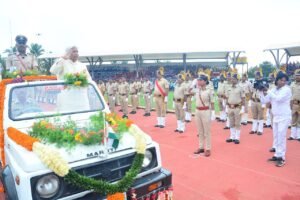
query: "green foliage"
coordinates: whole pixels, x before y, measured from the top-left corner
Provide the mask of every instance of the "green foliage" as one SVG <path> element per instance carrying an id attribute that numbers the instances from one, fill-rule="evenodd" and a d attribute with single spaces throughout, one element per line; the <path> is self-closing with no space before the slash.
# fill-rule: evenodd
<path id="1" fill-rule="evenodd" d="M 261 66 L 263 74 L 264 77 L 268 77 L 271 72 L 273 72 L 273 71 L 275 68 L 275 66 L 271 63 L 267 61 L 265 61 L 260 64 L 259 65 L 260 68 Z M 248 77 L 250 78 L 254 78 L 256 76 L 254 76 L 256 69 L 256 67 L 253 67 L 249 69 L 248 73 Z"/>
<path id="2" fill-rule="evenodd" d="M 92 190 L 95 192 L 102 194 L 114 194 L 120 192 L 126 192 L 128 189 L 133 183 L 135 179 L 139 172 L 140 172 L 144 157 L 144 154 L 136 154 L 132 165 L 130 169 L 125 175 L 122 179 L 115 184 L 110 183 L 106 181 L 100 180 L 95 180 L 95 179 L 83 176 L 72 170 L 65 176 L 65 180 L 69 183 L 80 188 L 82 188 L 86 190 Z"/>
<path id="3" fill-rule="evenodd" d="M 30 53 L 34 55 L 36 57 L 38 57 L 44 53 L 45 51 L 42 46 L 43 45 L 36 44 L 38 43 L 31 43 L 29 49 L 30 49 Z"/>
<path id="4" fill-rule="evenodd" d="M 12 72 L 6 71 L 4 73 L 4 77 L 7 78 L 16 78 L 20 76 L 28 76 L 39 75 L 39 71 L 35 70 L 27 70 L 23 72 L 19 71 L 15 70 L 17 71 Z"/>
<path id="5" fill-rule="evenodd" d="M 87 75 L 84 73 L 75 73 L 73 74 L 69 73 L 71 74 L 66 74 L 64 77 L 65 82 L 69 85 L 80 87 L 86 87 L 88 84 Z"/>

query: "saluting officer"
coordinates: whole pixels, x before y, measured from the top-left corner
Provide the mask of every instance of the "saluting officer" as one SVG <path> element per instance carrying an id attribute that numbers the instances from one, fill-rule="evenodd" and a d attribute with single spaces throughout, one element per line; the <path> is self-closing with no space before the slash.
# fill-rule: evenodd
<path id="1" fill-rule="evenodd" d="M 265 128 L 271 128 L 272 124 L 272 119 L 273 117 L 271 111 L 271 103 L 267 103 L 266 106 L 267 110 L 266 111 L 266 121 L 264 127 Z M 276 88 L 275 81 L 275 79 L 277 74 L 276 69 L 271 73 L 269 75 L 269 88 L 270 92 L 273 88 Z"/>
<path id="2" fill-rule="evenodd" d="M 243 91 L 245 95 L 245 103 L 244 108 L 245 106 L 245 112 L 242 116 L 242 118 L 241 122 L 243 125 L 247 125 L 248 121 L 248 112 L 249 102 L 251 98 L 252 87 L 251 83 L 247 80 L 248 78 L 247 74 L 243 74 L 242 79 L 242 80 L 239 85 L 240 85 L 243 90 Z"/>
<path id="3" fill-rule="evenodd" d="M 218 87 L 217 91 L 218 101 L 220 112 L 220 116 L 219 121 L 225 122 L 226 121 L 225 104 L 225 81 L 226 75 L 225 71 L 222 71 L 220 75 L 220 79 L 218 83 Z"/>
<path id="4" fill-rule="evenodd" d="M 120 97 L 121 108 L 123 113 L 123 118 L 128 118 L 128 98 L 129 88 L 129 84 L 127 83 L 125 78 L 121 78 L 121 83 L 119 85 L 119 89 L 118 89 Z"/>
<path id="5" fill-rule="evenodd" d="M 37 70 L 38 65 L 37 60 L 34 55 L 27 53 L 26 52 L 28 46 L 26 45 L 27 41 L 27 39 L 26 37 L 22 35 L 19 35 L 15 37 L 16 44 L 15 46 L 17 51 L 14 53 L 8 56 L 7 60 L 6 61 L 6 66 L 11 72 L 17 70 L 23 72 L 27 70 Z"/>
<path id="6" fill-rule="evenodd" d="M 156 74 L 157 75 L 157 79 L 155 80 L 154 93 L 154 98 L 156 106 L 157 118 L 157 124 L 154 126 L 157 127 L 164 128 L 165 126 L 165 120 L 166 112 L 167 108 L 166 108 L 168 100 L 169 84 L 169 83 L 164 77 L 163 79 L 164 72 L 164 68 L 162 67 L 160 67 Z"/>
<path id="7" fill-rule="evenodd" d="M 295 82 L 291 85 L 292 95 L 292 99 L 291 103 L 292 107 L 292 119 L 291 134 L 288 140 L 296 140 L 300 141 L 300 69 L 297 69 L 294 73 Z"/>
<path id="8" fill-rule="evenodd" d="M 185 118 L 185 122 L 191 122 L 192 112 L 192 100 L 193 94 L 189 92 L 190 87 L 191 89 L 192 83 L 192 76 L 189 71 L 186 74 L 184 85 L 185 87 L 184 93 L 186 100 L 186 105 Z"/>
<path id="9" fill-rule="evenodd" d="M 174 90 L 174 95 L 173 99 L 175 107 L 175 112 L 177 120 L 177 127 L 175 131 L 176 132 L 183 133 L 185 129 L 184 118 L 184 110 L 186 107 L 186 99 L 184 94 L 185 88 L 186 87 L 184 83 L 185 77 L 185 73 L 183 72 L 178 75 L 176 84 Z"/>
<path id="10" fill-rule="evenodd" d="M 111 79 L 109 79 L 106 85 L 106 89 L 108 97 L 109 107 L 111 112 L 115 112 L 115 103 L 116 97 L 115 99 L 116 90 L 115 85 Z"/>
<path id="11" fill-rule="evenodd" d="M 252 131 L 251 129 L 250 134 L 254 134 L 257 133 L 258 135 L 262 135 L 263 133 L 264 114 L 264 109 L 265 105 L 261 103 L 260 98 L 260 92 L 259 87 L 258 85 L 254 85 L 252 96 L 251 108 L 253 120 L 252 127 Z M 255 79 L 256 83 L 260 83 L 262 80 L 263 75 L 262 73 L 262 69 L 258 67 L 255 73 Z"/>
<path id="12" fill-rule="evenodd" d="M 210 156 L 211 154 L 211 113 L 214 109 L 213 93 L 212 89 L 208 87 L 209 83 L 209 77 L 208 75 L 204 73 L 200 73 L 199 77 L 198 78 L 198 86 L 195 90 L 194 88 L 195 93 L 196 105 L 195 119 L 197 127 L 198 134 L 199 140 L 199 148 L 193 153 L 196 154 L 205 153 L 205 156 Z"/>
<path id="13" fill-rule="evenodd" d="M 240 143 L 240 132 L 241 120 L 241 116 L 244 112 L 244 106 L 245 96 L 242 89 L 238 84 L 238 74 L 233 72 L 231 82 L 231 87 L 227 89 L 226 94 L 228 110 L 228 115 L 230 123 L 230 138 L 225 141 L 229 143 L 233 141 L 236 145 Z"/>
<path id="14" fill-rule="evenodd" d="M 153 87 L 153 85 L 150 81 L 148 77 L 144 78 L 143 86 L 143 90 L 145 103 L 145 112 L 144 116 L 150 116 L 151 114 L 150 115 L 151 109 L 151 95 Z"/>
<path id="15" fill-rule="evenodd" d="M 131 110 L 130 114 L 136 114 L 137 105 L 138 97 L 137 95 L 138 91 L 138 86 L 136 81 L 131 81 L 129 88 L 131 98 L 132 112 Z"/>

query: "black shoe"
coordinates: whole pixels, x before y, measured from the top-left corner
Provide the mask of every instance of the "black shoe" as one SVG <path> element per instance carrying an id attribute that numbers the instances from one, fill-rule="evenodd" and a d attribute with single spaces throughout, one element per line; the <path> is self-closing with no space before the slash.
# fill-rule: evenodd
<path id="1" fill-rule="evenodd" d="M 149 113 L 147 113 L 146 116 L 151 116 L 151 114 Z"/>
<path id="2" fill-rule="evenodd" d="M 281 159 L 283 158 L 278 158 L 277 162 L 276 160 L 276 165 L 277 167 L 281 167 L 285 165 L 285 160 Z"/>
<path id="3" fill-rule="evenodd" d="M 268 128 L 269 126 L 265 124 L 264 125 L 263 127 L 265 128 Z"/>
<path id="4" fill-rule="evenodd" d="M 136 114 L 136 111 L 131 111 L 130 114 Z"/>
<path id="5" fill-rule="evenodd" d="M 153 127 L 160 127 L 160 125 L 156 125 Z"/>
<path id="6" fill-rule="evenodd" d="M 123 112 L 122 108 L 121 110 L 120 108 L 119 112 Z"/>
<path id="7" fill-rule="evenodd" d="M 255 131 L 250 131 L 249 134 L 254 134 L 258 132 Z"/>
<path id="8" fill-rule="evenodd" d="M 185 122 L 190 123 L 192 121 L 189 120 L 185 120 Z"/>
<path id="9" fill-rule="evenodd" d="M 127 115 L 123 115 L 122 118 L 127 118 L 128 120 L 128 116 Z"/>
<path id="10" fill-rule="evenodd" d="M 163 128 L 166 126 L 161 125 L 158 127 Z"/>
<path id="11" fill-rule="evenodd" d="M 226 142 L 229 143 L 230 143 L 235 141 L 232 139 L 227 139 Z"/>
<path id="12" fill-rule="evenodd" d="M 271 162 L 275 162 L 280 158 L 278 158 L 274 156 L 271 158 L 267 160 Z"/>
<path id="13" fill-rule="evenodd" d="M 261 132 L 257 132 L 257 135 L 262 135 L 264 133 Z"/>
<path id="14" fill-rule="evenodd" d="M 298 139 L 296 140 L 300 142 L 300 138 Z"/>
<path id="15" fill-rule="evenodd" d="M 177 129 L 175 130 L 173 131 L 175 132 L 179 132 L 179 130 Z"/>
<path id="16" fill-rule="evenodd" d="M 290 137 L 286 140 L 294 140 L 294 138 L 292 137 Z"/>
<path id="17" fill-rule="evenodd" d="M 240 141 L 238 140 L 234 140 L 235 145 L 236 144 L 240 144 Z"/>
<path id="18" fill-rule="evenodd" d="M 197 149 L 194 153 L 194 154 L 198 154 L 206 152 L 203 150 L 205 149 Z"/>
<path id="19" fill-rule="evenodd" d="M 271 152 L 276 152 L 276 149 L 274 148 L 272 148 L 268 151 Z"/>
<path id="20" fill-rule="evenodd" d="M 181 130 L 178 132 L 181 134 L 184 132 Z"/>
<path id="21" fill-rule="evenodd" d="M 247 124 L 247 122 L 240 123 L 243 125 L 246 126 Z"/>
<path id="22" fill-rule="evenodd" d="M 225 131 L 227 129 L 230 129 L 230 127 L 226 127 L 228 126 L 224 127 Z"/>
<path id="23" fill-rule="evenodd" d="M 143 116 L 148 116 L 146 112 Z"/>

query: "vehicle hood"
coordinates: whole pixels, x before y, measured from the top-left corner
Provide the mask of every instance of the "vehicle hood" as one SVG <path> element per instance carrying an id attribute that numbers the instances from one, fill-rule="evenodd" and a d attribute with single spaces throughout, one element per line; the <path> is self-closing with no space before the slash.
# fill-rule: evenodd
<path id="1" fill-rule="evenodd" d="M 96 162 L 114 157 L 120 155 L 120 151 L 122 154 L 126 154 L 126 150 L 130 150 L 131 153 L 135 146 L 136 142 L 135 138 L 129 133 L 124 133 L 124 134 L 119 142 L 117 149 L 113 148 L 111 139 L 107 139 L 106 145 L 102 144 L 89 146 L 81 145 L 81 144 L 71 148 L 59 148 L 52 144 L 48 146 L 58 151 L 62 158 L 66 160 L 69 164 L 73 163 L 73 165 L 79 166 L 82 164 L 79 162 L 85 163 Z M 33 152 L 27 150 L 21 146 L 17 144 L 12 140 L 6 136 L 6 143 L 7 149 L 11 155 L 22 169 L 26 172 L 33 172 L 41 170 L 46 170 L 48 169 L 41 161 L 37 155 Z M 152 143 L 152 139 L 149 135 L 145 134 L 147 145 Z"/>

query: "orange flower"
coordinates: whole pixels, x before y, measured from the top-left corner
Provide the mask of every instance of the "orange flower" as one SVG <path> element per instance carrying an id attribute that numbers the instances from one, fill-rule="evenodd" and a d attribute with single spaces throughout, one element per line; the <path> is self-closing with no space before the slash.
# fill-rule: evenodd
<path id="1" fill-rule="evenodd" d="M 69 131 L 68 129 L 69 134 L 73 135 L 74 134 L 74 130 L 70 129 Z"/>
<path id="2" fill-rule="evenodd" d="M 44 120 L 41 120 L 40 123 L 41 126 L 46 127 L 48 124 L 48 122 Z"/>
<path id="3" fill-rule="evenodd" d="M 133 121 L 131 120 L 127 120 L 126 125 L 126 127 L 130 127 L 133 123 Z"/>
<path id="4" fill-rule="evenodd" d="M 25 148 L 29 151 L 32 151 L 32 147 L 34 143 L 39 141 L 39 140 L 28 135 L 14 128 L 10 127 L 9 126 L 7 133 L 10 138 L 19 145 L 20 145 Z"/>

